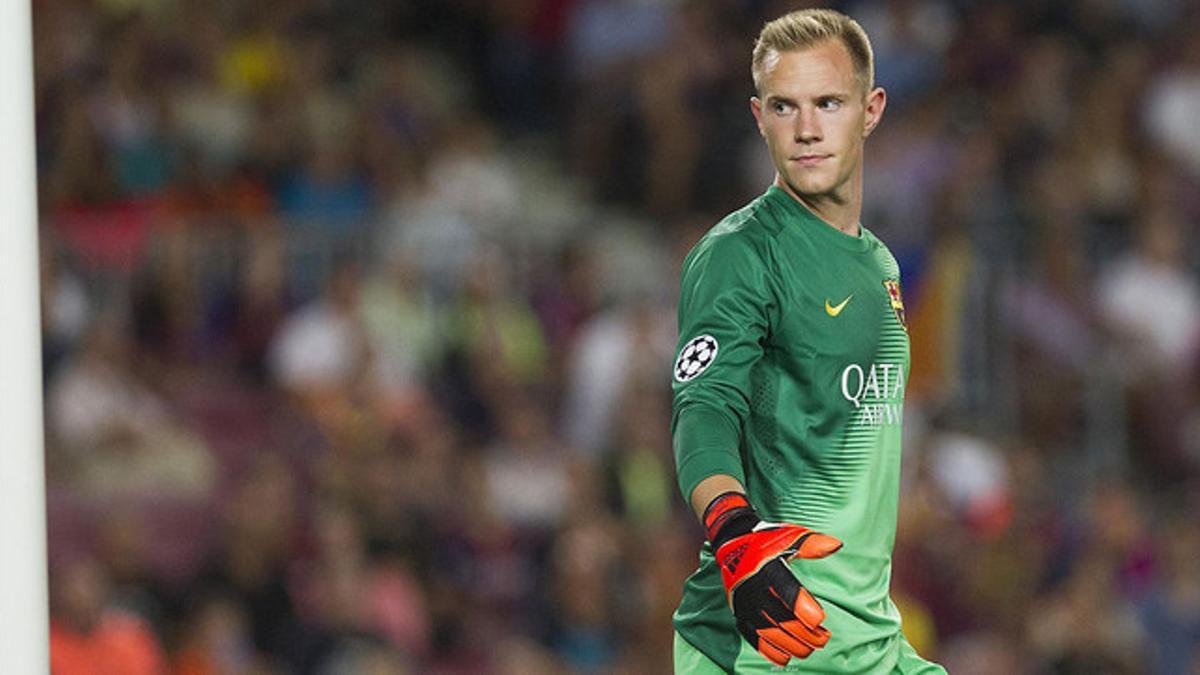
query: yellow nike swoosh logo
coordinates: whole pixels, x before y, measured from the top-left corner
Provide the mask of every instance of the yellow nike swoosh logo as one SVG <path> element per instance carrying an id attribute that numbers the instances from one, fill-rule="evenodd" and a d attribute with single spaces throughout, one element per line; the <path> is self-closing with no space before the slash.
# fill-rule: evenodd
<path id="1" fill-rule="evenodd" d="M 837 317 L 853 297 L 853 293 L 837 305 L 831 305 L 830 301 L 826 298 L 825 305 L 825 310 L 828 315 L 832 317 Z"/>

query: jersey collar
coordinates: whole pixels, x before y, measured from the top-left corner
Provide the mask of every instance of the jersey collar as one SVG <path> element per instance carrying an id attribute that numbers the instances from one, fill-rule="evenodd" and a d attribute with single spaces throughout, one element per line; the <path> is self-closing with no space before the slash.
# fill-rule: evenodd
<path id="1" fill-rule="evenodd" d="M 860 223 L 858 236 L 849 235 L 820 218 L 805 205 L 776 185 L 770 185 L 764 196 L 770 203 L 782 209 L 790 221 L 795 220 L 799 226 L 820 240 L 849 251 L 862 252 L 871 248 L 867 230 Z"/>

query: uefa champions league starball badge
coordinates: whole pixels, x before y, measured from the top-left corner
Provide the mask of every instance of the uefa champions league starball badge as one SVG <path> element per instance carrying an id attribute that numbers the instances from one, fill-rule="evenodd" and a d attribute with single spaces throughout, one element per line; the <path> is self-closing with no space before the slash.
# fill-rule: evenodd
<path id="1" fill-rule="evenodd" d="M 718 341 L 710 335 L 701 335 L 689 341 L 682 349 L 674 367 L 674 378 L 680 382 L 687 382 L 697 377 L 705 371 L 714 361 L 718 351 Z"/>

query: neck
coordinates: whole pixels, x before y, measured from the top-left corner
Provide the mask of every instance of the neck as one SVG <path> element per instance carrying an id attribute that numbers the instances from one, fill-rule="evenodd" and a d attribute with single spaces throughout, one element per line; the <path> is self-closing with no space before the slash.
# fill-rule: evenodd
<path id="1" fill-rule="evenodd" d="M 812 212 L 828 225 L 846 234 L 856 237 L 860 234 L 860 223 L 862 203 L 862 190 L 861 173 L 854 176 L 845 186 L 842 191 L 824 194 L 800 195 L 777 172 L 774 184 Z"/>

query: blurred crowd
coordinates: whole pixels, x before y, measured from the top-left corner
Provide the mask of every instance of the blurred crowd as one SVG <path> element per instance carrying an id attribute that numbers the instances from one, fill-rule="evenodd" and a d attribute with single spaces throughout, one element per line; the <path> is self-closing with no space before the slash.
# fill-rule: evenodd
<path id="1" fill-rule="evenodd" d="M 262 0 L 33 0 L 34 15 L 53 669 L 55 673 L 670 673 L 671 615 L 703 537 L 675 485 L 668 425 L 679 263 L 706 228 L 765 188 L 773 172 L 748 110 L 750 46 L 763 22 L 799 5 L 769 0 Z M 911 643 L 954 673 L 1200 673 L 1200 55 L 1200 6 L 1184 0 L 864 1 L 830 4 L 858 18 L 872 37 L 888 112 L 868 144 L 864 224 L 891 245 L 901 264 L 914 361 L 906 407 L 904 484 L 892 587 Z"/>

